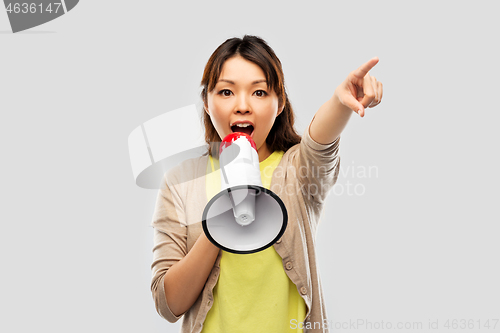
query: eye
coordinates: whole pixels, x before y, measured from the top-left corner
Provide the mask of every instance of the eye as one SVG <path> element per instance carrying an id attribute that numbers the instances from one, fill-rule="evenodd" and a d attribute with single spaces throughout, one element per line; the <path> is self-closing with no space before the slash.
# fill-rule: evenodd
<path id="1" fill-rule="evenodd" d="M 263 90 L 258 90 L 253 93 L 258 97 L 263 97 L 267 95 L 267 92 Z"/>
<path id="2" fill-rule="evenodd" d="M 231 96 L 232 92 L 231 91 L 227 89 L 224 89 L 220 91 L 219 90 L 218 94 L 223 96 L 226 97 Z"/>

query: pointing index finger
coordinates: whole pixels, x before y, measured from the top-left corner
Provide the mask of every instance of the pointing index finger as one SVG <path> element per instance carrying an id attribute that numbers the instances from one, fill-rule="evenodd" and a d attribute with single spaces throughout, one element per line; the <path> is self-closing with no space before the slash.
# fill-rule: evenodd
<path id="1" fill-rule="evenodd" d="M 378 57 L 374 57 L 354 71 L 353 73 L 356 77 L 361 78 L 362 78 L 379 62 L 379 58 Z"/>

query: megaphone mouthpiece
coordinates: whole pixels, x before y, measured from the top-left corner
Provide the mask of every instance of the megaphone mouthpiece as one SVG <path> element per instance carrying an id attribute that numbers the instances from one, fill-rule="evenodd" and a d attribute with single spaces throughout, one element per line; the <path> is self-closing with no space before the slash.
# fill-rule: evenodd
<path id="1" fill-rule="evenodd" d="M 256 145 L 251 136 L 245 133 L 239 132 L 235 132 L 226 136 L 222 141 L 220 147 L 220 154 L 227 147 L 229 146 L 235 141 L 241 138 L 248 140 L 251 145 L 255 150 L 257 153 L 257 150 Z"/>

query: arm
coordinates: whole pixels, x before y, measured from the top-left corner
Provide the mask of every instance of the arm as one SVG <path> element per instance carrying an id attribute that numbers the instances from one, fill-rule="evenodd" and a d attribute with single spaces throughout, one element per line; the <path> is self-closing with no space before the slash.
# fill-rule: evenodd
<path id="1" fill-rule="evenodd" d="M 379 104 L 381 100 L 383 91 L 381 83 L 367 73 L 378 63 L 378 58 L 373 58 L 356 70 L 350 73 L 345 81 L 337 87 L 332 97 L 324 104 L 320 108 L 315 115 L 310 126 L 310 135 L 312 139 L 319 143 L 324 144 L 332 143 L 341 133 L 347 124 L 353 111 L 355 111 L 363 118 L 366 107 L 373 107 Z"/>
<path id="2" fill-rule="evenodd" d="M 202 291 L 219 252 L 218 248 L 211 244 L 204 234 L 199 237 L 188 253 L 187 246 L 187 230 L 184 204 L 181 194 L 182 185 L 173 185 L 183 183 L 179 181 L 169 181 L 169 179 L 176 180 L 174 171 L 170 177 L 166 176 L 164 185 L 158 194 L 152 225 L 154 229 L 154 241 L 152 270 L 153 274 L 151 288 L 157 312 L 164 318 L 170 322 L 176 322 L 195 302 Z"/>
<path id="3" fill-rule="evenodd" d="M 194 303 L 203 289 L 220 250 L 208 240 L 203 232 L 197 240 L 193 247 L 182 260 L 172 266 L 167 272 L 164 279 L 164 285 L 165 295 L 170 308 L 174 315 L 178 316 L 188 310 Z"/>

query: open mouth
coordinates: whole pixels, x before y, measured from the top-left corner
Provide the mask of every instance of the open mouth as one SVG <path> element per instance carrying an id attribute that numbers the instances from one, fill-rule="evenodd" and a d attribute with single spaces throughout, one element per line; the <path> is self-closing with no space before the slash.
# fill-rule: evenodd
<path id="1" fill-rule="evenodd" d="M 249 124 L 244 124 L 248 126 L 243 127 L 236 125 L 231 126 L 231 129 L 233 133 L 235 132 L 239 132 L 244 133 L 250 136 L 253 134 L 254 128 L 253 126 Z"/>

